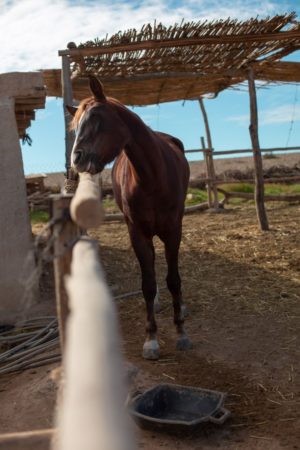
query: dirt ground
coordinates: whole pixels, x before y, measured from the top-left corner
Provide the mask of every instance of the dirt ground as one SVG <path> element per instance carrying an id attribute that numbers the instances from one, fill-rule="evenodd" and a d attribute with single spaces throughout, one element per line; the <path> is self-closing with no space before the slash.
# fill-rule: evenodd
<path id="1" fill-rule="evenodd" d="M 183 384 L 227 392 L 225 406 L 233 415 L 223 426 L 207 425 L 195 433 L 187 432 L 181 435 L 136 429 L 139 448 L 146 450 L 162 448 L 166 450 L 242 450 L 261 450 L 300 449 L 300 342 L 300 244 L 299 231 L 300 205 L 269 204 L 267 206 L 270 225 L 270 232 L 259 232 L 254 205 L 228 206 L 223 214 L 203 212 L 184 217 L 184 222 L 180 261 L 184 297 L 190 313 L 186 320 L 186 328 L 195 348 L 186 352 L 175 351 L 176 333 L 173 325 L 170 296 L 164 288 L 166 271 L 162 245 L 156 240 L 156 263 L 158 283 L 161 291 L 162 310 L 157 316 L 162 357 L 156 362 L 142 360 L 141 353 L 144 336 L 145 312 L 143 298 L 139 295 L 117 301 L 122 333 L 124 357 L 140 370 L 131 386 L 131 391 L 147 388 L 161 382 Z M 49 374 L 53 365 L 0 377 L 0 432 L 46 428 L 51 427 L 57 389 Z M 120 223 L 109 223 L 89 233 L 100 241 L 101 258 L 107 274 L 107 280 L 115 295 L 140 290 L 139 268 L 130 246 L 125 225 Z M 53 309 L 50 272 L 45 278 L 48 302 L 44 300 L 44 309 Z"/>

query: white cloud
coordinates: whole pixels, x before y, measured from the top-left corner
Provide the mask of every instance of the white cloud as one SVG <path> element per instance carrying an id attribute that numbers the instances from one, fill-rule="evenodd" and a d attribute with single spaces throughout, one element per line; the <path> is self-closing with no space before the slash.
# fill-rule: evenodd
<path id="1" fill-rule="evenodd" d="M 261 16 L 270 15 L 288 10 L 282 1 L 279 5 L 275 0 L 270 0 L 263 2 L 256 0 L 184 0 L 180 1 L 168 0 L 133 0 L 129 1 L 121 0 L 104 0 L 100 1 L 92 0 L 87 1 L 79 0 L 0 0 L 0 35 L 1 63 L 0 72 L 36 70 L 42 68 L 53 68 L 60 67 L 60 59 L 58 55 L 58 50 L 66 48 L 68 42 L 73 41 L 77 44 L 94 38 L 112 34 L 120 30 L 125 30 L 132 27 L 139 28 L 144 24 L 156 20 L 168 25 L 183 20 L 192 20 L 211 19 L 234 17 L 242 20 L 256 15 L 258 10 Z"/>
<path id="2" fill-rule="evenodd" d="M 261 109 L 259 112 L 259 126 L 289 123 L 293 120 L 295 121 L 300 121 L 300 105 L 287 104 L 268 109 Z M 226 121 L 235 123 L 243 127 L 249 125 L 250 117 L 246 115 L 231 116 L 226 119 Z"/>
<path id="3" fill-rule="evenodd" d="M 261 111 L 260 116 L 260 123 L 263 125 L 267 125 L 287 123 L 291 122 L 292 118 L 295 121 L 300 121 L 300 105 L 286 105 L 282 105 L 277 108 L 266 110 Z"/>

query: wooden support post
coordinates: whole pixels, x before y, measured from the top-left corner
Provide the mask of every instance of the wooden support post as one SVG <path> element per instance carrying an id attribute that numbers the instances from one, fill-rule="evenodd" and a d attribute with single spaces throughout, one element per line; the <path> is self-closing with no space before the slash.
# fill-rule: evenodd
<path id="1" fill-rule="evenodd" d="M 213 196 L 213 206 L 216 211 L 219 207 L 218 197 L 218 193 L 215 185 L 214 184 L 214 180 L 215 182 L 216 178 L 213 160 L 213 150 L 210 129 L 207 114 L 204 105 L 203 99 L 199 96 L 199 102 L 200 108 L 202 113 L 205 126 L 208 149 L 208 150 L 206 154 L 207 159 L 207 163 L 209 167 L 210 176 L 209 177 L 211 181 L 209 183 L 211 184 L 210 189 L 212 190 Z"/>
<path id="2" fill-rule="evenodd" d="M 255 84 L 253 70 L 250 66 L 248 73 L 248 79 L 250 102 L 250 123 L 249 130 L 251 138 L 253 150 L 254 165 L 255 179 L 255 199 L 257 215 L 261 230 L 265 231 L 269 230 L 268 220 L 265 208 L 264 199 L 264 186 L 263 171 L 262 160 L 259 142 L 258 131 L 258 126 L 257 103 Z"/>
<path id="3" fill-rule="evenodd" d="M 71 193 L 75 191 L 76 187 L 77 176 L 71 168 L 71 154 L 74 142 L 74 133 L 69 129 L 72 118 L 66 109 L 66 105 L 73 105 L 73 95 L 71 79 L 70 61 L 68 56 L 62 56 L 62 77 L 61 81 L 62 85 L 63 107 L 64 108 L 65 128 L 65 159 L 66 175 L 67 179 L 65 185 L 65 189 L 67 193 Z M 68 179 L 70 181 L 68 184 Z"/>
<path id="4" fill-rule="evenodd" d="M 72 257 L 72 245 L 79 234 L 79 228 L 69 219 L 69 208 L 72 197 L 71 195 L 66 196 L 58 195 L 52 196 L 52 218 L 58 222 L 53 226 L 54 246 L 54 270 L 55 282 L 56 300 L 57 314 L 58 318 L 61 349 L 63 351 L 65 340 L 65 334 L 66 320 L 69 313 L 68 296 L 65 289 L 64 276 L 70 274 L 71 261 Z"/>
<path id="5" fill-rule="evenodd" d="M 212 194 L 211 181 L 211 177 L 209 159 L 206 151 L 203 152 L 203 153 L 206 166 L 206 173 L 208 181 L 207 182 L 207 187 L 208 203 L 208 207 L 211 208 L 213 207 Z M 201 138 L 201 145 L 203 150 L 205 150 L 206 149 L 205 140 L 203 136 Z"/>

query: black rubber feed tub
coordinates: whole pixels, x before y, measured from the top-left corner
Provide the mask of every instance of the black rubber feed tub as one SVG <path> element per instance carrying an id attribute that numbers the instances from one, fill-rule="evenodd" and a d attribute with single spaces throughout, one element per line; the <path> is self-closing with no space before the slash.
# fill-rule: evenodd
<path id="1" fill-rule="evenodd" d="M 226 395 L 221 392 L 198 388 L 177 385 L 165 384 L 160 384 L 142 393 L 135 395 L 128 404 L 129 411 L 140 426 L 146 428 L 155 428 L 170 431 L 180 431 L 198 428 L 201 424 L 209 422 L 220 425 L 232 414 L 222 406 Z"/>

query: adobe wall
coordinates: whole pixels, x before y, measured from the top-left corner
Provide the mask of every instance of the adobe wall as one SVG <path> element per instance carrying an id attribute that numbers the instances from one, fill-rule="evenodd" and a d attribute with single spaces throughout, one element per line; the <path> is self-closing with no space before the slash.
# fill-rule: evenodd
<path id="1" fill-rule="evenodd" d="M 25 97 L 36 94 L 33 88 L 37 82 L 39 87 L 43 86 L 41 74 L 21 74 L 15 73 L 0 75 L 0 324 L 14 323 L 18 318 L 22 318 L 23 314 L 28 308 L 28 298 L 25 299 L 26 288 L 30 277 L 35 269 L 35 265 L 32 251 L 33 247 L 32 237 L 26 193 L 26 189 L 22 157 L 15 113 L 15 98 L 20 95 Z M 37 293 L 37 282 L 35 282 L 31 297 L 32 301 Z"/>

